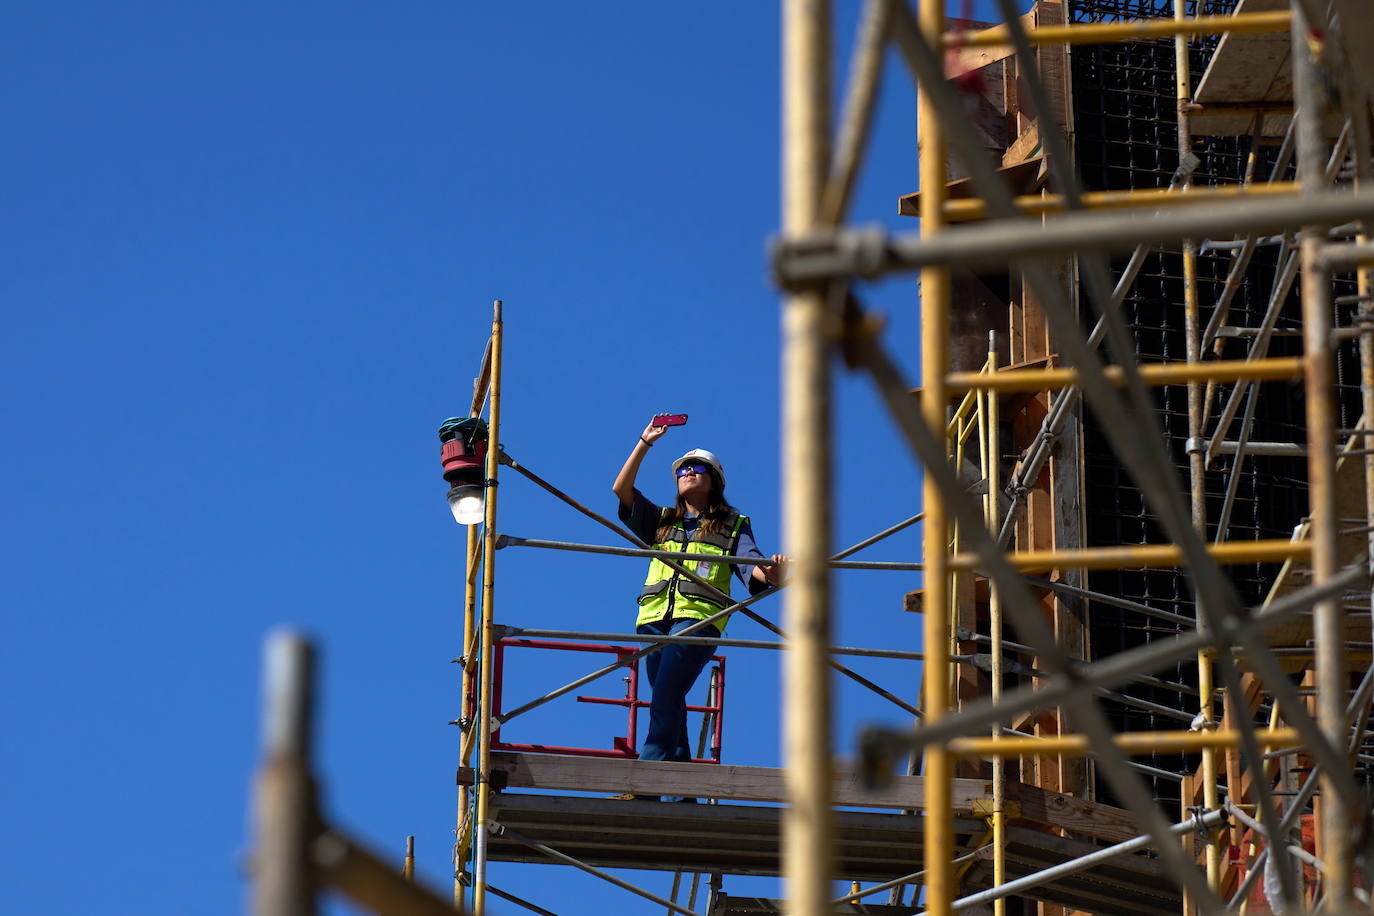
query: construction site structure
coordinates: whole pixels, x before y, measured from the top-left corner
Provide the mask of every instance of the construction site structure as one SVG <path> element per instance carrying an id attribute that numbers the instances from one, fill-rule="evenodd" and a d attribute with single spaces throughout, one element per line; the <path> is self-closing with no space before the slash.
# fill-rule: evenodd
<path id="1" fill-rule="evenodd" d="M 1040 0 L 1027 12 L 1000 0 L 1001 24 L 946 20 L 944 0 L 867 0 L 860 15 L 841 118 L 831 118 L 833 10 L 825 0 L 784 0 L 784 214 L 772 268 L 784 296 L 784 524 L 789 580 L 717 614 L 749 616 L 781 641 L 534 630 L 502 625 L 496 614 L 497 550 L 518 547 L 657 557 L 688 578 L 705 581 L 522 465 L 499 447 L 503 318 L 499 301 L 462 430 L 445 424 L 445 466 L 457 517 L 459 485 L 483 490 L 482 523 L 467 526 L 454 907 L 485 914 L 494 898 L 544 914 L 556 906 L 492 884 L 490 863 L 542 862 L 579 868 L 675 914 L 1093 914 L 1348 913 L 1369 911 L 1371 712 L 1370 542 L 1374 531 L 1374 339 L 1365 220 L 1374 214 L 1370 175 L 1374 18 L 1353 0 Z M 609 750 L 501 745 L 501 726 L 661 648 L 668 640 L 785 651 L 783 767 L 636 760 L 632 735 Z M 839 361 L 868 377 L 924 470 L 922 511 L 843 551 L 832 543 L 832 367 Z M 888 50 L 898 55 L 919 88 L 920 189 L 898 203 L 921 223 L 914 235 L 847 225 Z M 922 616 L 920 652 L 833 646 L 834 568 L 920 569 L 924 582 L 900 610 Z M 500 533 L 496 491 L 503 466 L 619 535 L 630 547 L 534 541 Z M 562 645 L 614 655 L 587 676 L 514 706 L 502 696 L 498 663 L 507 647 Z M 900 274 L 920 273 L 922 384 L 903 376 L 881 322 L 864 305 L 865 284 Z M 896 706 L 891 725 L 874 724 L 846 767 L 833 757 L 833 672 L 854 680 Z M 851 655 L 923 660 L 920 696 L 885 689 L 847 663 Z M 925 544 L 920 563 L 869 563 L 849 556 L 919 522 Z M 723 666 L 709 681 L 698 757 L 707 759 L 725 688 Z M 783 876 L 782 899 L 731 896 L 731 875 Z M 671 899 L 651 893 L 606 868 L 676 871 Z M 568 794 L 605 793 L 710 798 L 699 806 Z M 783 590 L 781 626 L 754 606 Z M 635 677 L 622 706 L 641 706 Z"/>

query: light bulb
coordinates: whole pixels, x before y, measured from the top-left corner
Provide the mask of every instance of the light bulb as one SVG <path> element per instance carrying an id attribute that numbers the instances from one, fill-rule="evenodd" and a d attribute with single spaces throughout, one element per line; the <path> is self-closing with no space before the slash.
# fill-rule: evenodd
<path id="1" fill-rule="evenodd" d="M 476 485 L 454 486 L 449 492 L 448 500 L 451 511 L 456 522 L 461 525 L 470 525 L 482 523 L 484 519 L 484 496 L 483 487 Z"/>

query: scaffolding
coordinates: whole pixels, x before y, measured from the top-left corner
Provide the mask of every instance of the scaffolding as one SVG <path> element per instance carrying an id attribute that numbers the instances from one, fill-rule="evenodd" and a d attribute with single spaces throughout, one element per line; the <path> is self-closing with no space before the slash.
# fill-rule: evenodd
<path id="1" fill-rule="evenodd" d="M 654 550 L 624 528 L 593 511 L 522 464 L 499 445 L 503 305 L 495 303 L 492 331 L 475 380 L 469 416 L 487 419 L 486 522 L 468 526 L 463 653 L 459 658 L 462 702 L 458 818 L 454 856 L 454 905 L 482 912 L 487 905 L 487 865 L 491 860 L 556 862 L 576 867 L 675 912 L 691 913 L 702 874 L 710 876 L 709 912 L 729 912 L 743 904 L 723 892 L 724 874 L 778 874 L 778 808 L 724 811 L 720 804 L 685 809 L 634 800 L 637 795 L 678 794 L 712 800 L 781 803 L 790 798 L 786 771 L 734 765 L 697 766 L 635 760 L 620 752 L 541 753 L 530 745 L 512 754 L 495 749 L 500 729 L 512 720 L 623 668 L 670 643 L 794 651 L 797 640 L 753 607 L 792 583 L 772 586 L 742 601 L 727 600 L 720 613 L 672 636 L 537 629 L 494 622 L 495 553 L 514 547 L 659 559 L 683 576 L 710 588 L 675 552 Z M 492 702 L 501 695 L 492 651 L 501 641 L 538 646 L 538 640 L 579 640 L 640 645 L 638 649 L 614 649 L 614 662 L 499 713 Z M 633 545 L 628 547 L 559 542 L 498 533 L 494 493 L 502 465 Z M 853 838 L 844 866 L 857 876 L 886 878 L 909 871 L 910 853 L 892 854 L 893 833 L 903 836 L 911 830 L 909 816 L 841 814 L 836 823 Z M 846 656 L 921 661 L 922 652 L 827 645 L 824 664 L 910 715 L 920 716 L 920 709 L 837 659 Z M 839 805 L 909 810 L 922 778 L 909 776 L 886 794 L 864 789 L 859 774 L 844 774 L 837 780 Z M 664 899 L 604 871 L 604 866 L 667 869 L 693 874 L 686 907 L 675 899 Z M 913 571 L 923 568 L 917 563 L 848 560 L 851 556 L 923 520 L 919 512 L 825 559 L 824 568 Z M 954 448 L 961 448 L 973 431 L 987 434 L 983 398 L 970 393 L 945 430 Z M 691 635 L 734 614 L 742 614 L 782 639 L 777 642 Z M 608 799 L 507 793 L 505 789 L 618 792 L 624 797 Z M 719 680 L 713 680 L 706 713 L 719 716 Z M 768 560 L 724 555 L 720 563 L 767 566 Z M 1037 795 L 1026 800 L 1046 813 L 1057 800 Z M 623 831 L 637 838 L 632 848 L 606 841 Z M 638 706 L 633 676 L 625 705 Z M 858 837 L 878 831 L 888 838 L 875 843 Z M 909 875 L 889 883 L 895 887 L 918 879 Z M 827 788 L 825 808 L 830 812 L 832 787 Z M 965 790 L 971 796 L 983 793 L 981 785 Z"/>
<path id="2" fill-rule="evenodd" d="M 483 524 L 467 526 L 453 906 L 484 914 L 491 895 L 538 913 L 551 911 L 490 884 L 489 862 L 550 862 L 577 868 L 673 913 L 891 913 L 1101 914 L 1357 912 L 1368 908 L 1374 639 L 1369 622 L 1374 504 L 1374 326 L 1367 240 L 1374 57 L 1360 55 L 1374 31 L 1351 0 L 1040 0 L 1028 13 L 1000 0 L 1001 24 L 948 22 L 942 0 L 866 0 L 839 119 L 832 118 L 832 11 L 827 0 L 784 2 L 784 211 L 772 267 L 784 299 L 784 531 L 790 578 L 671 638 L 520 628 L 495 618 L 496 554 L 511 547 L 655 558 L 709 589 L 709 583 L 525 467 L 500 447 L 503 308 L 498 300 L 467 415 L 487 422 Z M 784 652 L 785 758 L 781 769 L 508 751 L 493 747 L 504 725 L 672 642 Z M 867 376 L 924 470 L 922 511 L 840 552 L 832 542 L 831 370 L 836 361 Z M 919 88 L 920 189 L 898 205 L 921 222 L 915 235 L 847 225 L 888 50 L 898 55 Z M 835 568 L 921 571 L 924 585 L 903 606 L 923 618 L 920 652 L 833 645 Z M 614 662 L 508 709 L 496 699 L 494 652 L 503 639 L 620 642 Z M 604 527 L 631 546 L 550 542 L 499 531 L 496 491 L 503 466 Z M 920 272 L 922 385 L 912 387 L 864 298 L 864 282 Z M 848 768 L 832 759 L 832 670 L 890 702 L 909 725 L 870 727 Z M 923 664 L 919 698 L 882 687 L 840 659 L 884 656 Z M 850 561 L 853 554 L 920 522 L 921 562 Z M 785 901 L 730 896 L 725 875 L 782 875 Z M 735 614 L 777 635 L 778 642 L 692 635 Z M 605 870 L 622 867 L 677 872 L 667 899 Z M 700 796 L 711 805 L 663 805 L 633 795 Z M 755 606 L 784 591 L 781 626 Z M 575 797 L 566 792 L 619 792 L 627 799 Z"/>
<path id="3" fill-rule="evenodd" d="M 1346 913 L 1363 894 L 1354 864 L 1368 811 L 1360 783 L 1369 694 L 1350 682 L 1367 667 L 1367 628 L 1349 612 L 1368 609 L 1369 457 L 1363 425 L 1371 375 L 1362 215 L 1368 212 L 1368 78 L 1357 62 L 1364 25 L 1351 4 L 1212 4 L 1126 0 L 1039 3 L 1026 18 L 1007 0 L 1000 27 L 948 31 L 942 3 L 931 0 L 914 13 L 903 3 L 870 3 L 878 34 L 857 55 L 895 43 L 920 89 L 921 192 L 902 201 L 922 219 L 919 238 L 840 227 L 810 196 L 833 197 L 863 147 L 851 140 L 839 165 L 827 169 L 829 5 L 797 1 L 787 19 L 788 217 L 774 266 L 791 308 L 829 313 L 847 360 L 870 373 L 925 468 L 925 719 L 913 730 L 873 729 L 864 744 L 871 771 L 886 774 L 900 751 L 920 751 L 927 781 L 924 826 L 926 913 L 943 914 L 1045 885 L 1058 866 L 1007 883 L 1004 803 L 993 798 L 993 891 L 961 896 L 949 788 L 966 761 L 992 761 L 995 784 L 1018 760 L 1021 777 L 1127 808 L 1191 911 L 1211 913 L 1246 904 L 1263 855 L 1277 860 L 1261 899 L 1276 912 L 1311 906 Z M 999 520 L 996 501 L 970 499 L 937 436 L 958 390 L 1026 394 L 1039 407 L 1012 424 L 1010 510 Z M 951 327 L 952 293 L 961 271 L 1001 269 L 1011 274 L 1011 363 L 982 382 L 949 369 L 970 319 Z M 921 271 L 923 385 L 916 405 L 859 300 L 856 282 L 912 269 Z M 1008 689 L 1002 661 L 990 687 L 960 671 L 959 647 L 987 616 L 994 659 L 1004 654 L 1003 615 L 1039 671 Z M 972 111 L 984 99 L 978 71 L 1003 61 L 1024 97 L 1008 97 L 1002 114 L 1037 112 L 1022 132 L 992 143 Z M 1282 49 L 1292 66 L 1286 99 L 1272 65 L 1259 95 L 1235 97 L 1236 68 L 1265 69 L 1238 38 L 1288 31 Z M 1316 854 L 1288 839 L 1318 784 Z M 1170 678 L 1133 703 L 1100 694 L 1141 675 Z M 793 913 L 829 911 L 809 876 L 796 879 Z M 1195 820 L 1193 835 L 1180 845 L 1160 803 L 1171 799 Z M 824 872 L 823 827 L 794 846 L 820 849 L 788 874 Z M 1083 123 L 1076 76 L 1093 66 L 1084 92 L 1098 95 L 1097 123 Z M 1267 303 L 1259 302 L 1257 247 L 1274 252 Z M 851 103 L 839 136 L 863 137 L 869 111 Z M 1213 138 L 1234 131 L 1214 122 L 1240 114 L 1251 124 L 1249 141 Z M 1280 318 L 1300 352 L 1271 359 Z M 1277 151 L 1263 146 L 1273 121 L 1291 123 Z M 1043 569 L 1061 584 L 1051 595 L 1022 573 Z M 1283 514 L 1298 524 L 1292 537 L 1263 536 Z M 814 481 L 789 477 L 789 490 L 824 499 Z M 971 572 L 987 580 L 985 606 L 963 579 Z M 1158 729 L 1169 715 L 1190 720 L 1188 732 Z M 1319 863 L 1320 877 L 1293 868 L 1291 856 Z M 948 182 L 947 144 L 966 180 Z M 1228 154 L 1243 162 L 1242 174 L 1218 175 Z M 1006 736 L 1006 727 L 1033 722 L 1034 737 Z M 1090 45 L 1068 68 L 1064 46 Z M 1213 62 L 1194 94 L 1193 68 Z M 1222 856 L 1247 842 L 1252 856 Z M 1154 755 L 1146 773 L 1130 757 Z M 1098 516 L 1086 532 L 1080 506 Z M 1112 67 L 1111 53 L 1136 58 Z M 1157 59 L 1172 50 L 1172 72 Z"/>

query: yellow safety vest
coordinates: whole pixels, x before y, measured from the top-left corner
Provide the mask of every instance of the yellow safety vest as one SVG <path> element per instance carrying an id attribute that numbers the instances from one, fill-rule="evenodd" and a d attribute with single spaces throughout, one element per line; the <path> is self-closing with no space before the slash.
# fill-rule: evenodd
<path id="1" fill-rule="evenodd" d="M 650 561 L 648 572 L 639 600 L 638 625 L 657 622 L 668 618 L 700 620 L 711 616 L 724 608 L 719 596 L 655 558 Z M 739 533 L 749 518 L 734 512 L 714 533 L 704 533 L 700 524 L 689 537 L 681 519 L 667 532 L 666 538 L 652 547 L 656 550 L 680 552 L 684 558 L 679 564 L 708 582 L 725 595 L 730 595 L 731 565 L 703 559 L 712 556 L 734 555 L 738 547 Z M 717 624 L 723 633 L 724 620 Z"/>

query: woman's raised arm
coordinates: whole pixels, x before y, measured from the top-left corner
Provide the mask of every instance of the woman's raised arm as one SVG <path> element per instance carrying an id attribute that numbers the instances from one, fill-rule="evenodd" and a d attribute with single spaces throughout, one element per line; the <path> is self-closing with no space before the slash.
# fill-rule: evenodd
<path id="1" fill-rule="evenodd" d="M 639 468 L 650 447 L 667 432 L 667 428 L 650 425 L 645 428 L 619 472 L 613 484 L 613 491 L 621 503 L 626 506 L 632 505 L 634 498 L 635 482 Z"/>

